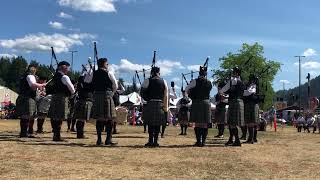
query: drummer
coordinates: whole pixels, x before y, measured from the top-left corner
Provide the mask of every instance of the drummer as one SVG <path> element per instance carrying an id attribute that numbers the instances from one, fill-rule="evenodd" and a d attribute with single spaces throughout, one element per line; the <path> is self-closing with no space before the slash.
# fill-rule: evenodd
<path id="1" fill-rule="evenodd" d="M 50 107 L 51 95 L 48 95 L 45 87 L 41 87 L 43 88 L 37 88 L 37 99 L 36 97 L 37 103 L 37 129 L 36 133 L 39 134 L 44 133 L 43 129 L 43 125 L 47 116 L 48 111 Z M 43 84 L 47 82 L 47 78 L 43 76 L 39 76 L 39 80 L 38 80 L 40 84 Z"/>

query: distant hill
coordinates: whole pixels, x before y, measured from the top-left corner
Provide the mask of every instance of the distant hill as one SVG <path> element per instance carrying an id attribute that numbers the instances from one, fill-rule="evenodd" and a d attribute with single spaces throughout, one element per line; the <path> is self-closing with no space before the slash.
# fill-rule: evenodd
<path id="1" fill-rule="evenodd" d="M 273 100 L 277 100 L 276 98 L 283 98 L 284 96 L 284 100 L 288 101 L 288 105 L 292 105 L 294 102 L 298 102 L 299 89 L 298 85 L 297 87 L 287 90 L 284 91 L 282 90 L 276 92 L 276 96 L 275 99 Z M 310 80 L 310 97 L 320 97 L 320 76 L 318 76 L 315 78 Z M 301 103 L 303 107 L 307 107 L 308 101 L 308 83 L 306 83 L 301 85 Z"/>

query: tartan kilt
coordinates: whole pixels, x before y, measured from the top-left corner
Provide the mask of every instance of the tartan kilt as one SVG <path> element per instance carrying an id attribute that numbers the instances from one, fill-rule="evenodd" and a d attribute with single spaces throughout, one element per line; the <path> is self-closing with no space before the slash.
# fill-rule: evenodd
<path id="1" fill-rule="evenodd" d="M 188 111 L 182 110 L 183 111 L 179 111 L 178 116 L 178 121 L 180 125 L 188 125 L 189 121 L 189 119 L 190 113 Z"/>
<path id="2" fill-rule="evenodd" d="M 243 126 L 245 125 L 244 120 L 244 107 L 243 100 L 241 99 L 234 99 L 229 101 L 228 115 L 228 119 L 227 121 L 228 125 L 235 126 Z"/>
<path id="3" fill-rule="evenodd" d="M 36 115 L 37 110 L 37 106 L 36 101 L 32 98 L 20 95 L 19 95 L 16 101 L 16 112 L 18 117 L 25 116 L 31 117 Z"/>
<path id="4" fill-rule="evenodd" d="M 201 123 L 211 123 L 211 105 L 209 100 L 208 99 L 206 100 L 193 100 L 192 102 L 190 116 L 190 122 Z"/>
<path id="5" fill-rule="evenodd" d="M 49 110 L 48 117 L 54 120 L 64 120 L 68 118 L 69 112 L 69 97 L 65 95 L 61 94 L 54 94 L 51 101 Z"/>
<path id="6" fill-rule="evenodd" d="M 256 123 L 254 124 L 258 123 L 259 119 L 259 105 L 254 102 L 248 102 L 244 104 L 244 113 L 245 123 L 247 124 L 252 123 Z"/>
<path id="7" fill-rule="evenodd" d="M 84 100 L 80 100 L 76 103 L 75 110 L 75 119 L 88 120 L 90 119 L 92 110 L 93 103 L 92 101 Z"/>
<path id="8" fill-rule="evenodd" d="M 148 101 L 146 106 L 144 106 L 143 113 L 143 118 L 145 123 L 151 126 L 162 126 L 166 121 L 165 113 L 163 109 L 163 102 L 161 101 Z"/>
<path id="9" fill-rule="evenodd" d="M 113 92 L 109 91 L 101 91 L 97 92 L 94 92 L 93 110 L 93 118 L 99 120 L 115 120 L 116 118 L 116 112 L 114 103 L 113 98 Z"/>
<path id="10" fill-rule="evenodd" d="M 218 124 L 225 124 L 226 122 L 226 111 L 225 104 L 221 105 L 223 104 L 218 104 L 216 107 L 216 109 L 214 115 L 215 122 Z"/>

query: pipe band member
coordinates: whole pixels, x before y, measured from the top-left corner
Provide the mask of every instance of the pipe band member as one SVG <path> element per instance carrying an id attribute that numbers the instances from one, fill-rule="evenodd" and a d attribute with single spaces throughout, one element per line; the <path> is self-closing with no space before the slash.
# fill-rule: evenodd
<path id="1" fill-rule="evenodd" d="M 20 119 L 20 137 L 23 138 L 28 137 L 33 138 L 34 136 L 32 135 L 33 131 L 29 126 L 29 122 L 33 122 L 36 115 L 37 108 L 36 103 L 36 89 L 38 88 L 42 88 L 46 86 L 46 83 L 41 84 L 37 82 L 36 78 L 37 66 L 32 64 L 30 65 L 29 65 L 26 71 L 20 80 L 20 84 L 19 95 L 16 101 L 17 114 Z M 28 132 L 29 130 L 29 134 L 28 136 Z"/>
<path id="2" fill-rule="evenodd" d="M 105 127 L 107 135 L 105 141 L 105 145 L 110 145 L 112 146 L 118 144 L 112 141 L 112 134 L 113 122 L 116 118 L 116 114 L 115 105 L 113 99 L 114 94 L 118 88 L 118 84 L 116 79 L 113 73 L 108 70 L 108 58 L 100 58 L 98 61 L 98 70 L 93 73 L 92 83 L 94 92 L 93 97 L 93 118 L 96 119 L 97 142 L 95 143 L 100 146 L 102 143 L 101 135 Z"/>
<path id="3" fill-rule="evenodd" d="M 166 127 L 169 125 L 171 117 L 170 114 L 171 113 L 169 108 L 167 113 L 166 111 L 165 113 L 165 117 L 166 121 L 165 119 L 163 126 L 162 124 L 161 133 L 161 138 L 164 138 L 164 135 Z M 168 104 L 169 102 L 168 107 L 170 104 L 170 100 L 178 99 L 177 98 L 176 92 L 174 88 L 175 87 L 170 87 L 172 88 L 168 88 L 169 97 Z"/>
<path id="4" fill-rule="evenodd" d="M 245 89 L 243 94 L 244 106 L 244 113 L 245 123 L 248 128 L 249 135 L 247 140 L 245 143 L 253 144 L 256 140 L 257 143 L 257 126 L 259 119 L 259 111 L 258 98 L 256 94 L 256 89 L 257 77 L 253 74 L 252 73 L 249 77 L 249 84 L 246 90 Z"/>
<path id="5" fill-rule="evenodd" d="M 187 135 L 187 130 L 189 122 L 190 113 L 189 110 L 191 106 L 192 102 L 185 91 L 185 90 L 182 89 L 181 91 L 183 96 L 177 103 L 178 120 L 181 128 L 181 133 L 178 135 Z"/>
<path id="6" fill-rule="evenodd" d="M 124 87 L 120 81 L 116 82 L 118 83 L 118 88 L 116 92 L 113 97 L 114 102 L 116 107 L 120 106 L 120 95 L 124 93 L 125 92 L 125 88 Z M 117 122 L 116 120 L 113 124 L 113 134 L 118 134 L 117 127 Z"/>
<path id="7" fill-rule="evenodd" d="M 201 147 L 205 146 L 206 139 L 208 134 L 208 124 L 211 123 L 211 104 L 209 98 L 210 100 L 210 92 L 212 88 L 212 84 L 211 83 L 207 78 L 207 67 L 204 67 L 200 66 L 199 76 L 197 79 L 193 79 L 190 83 L 186 88 L 185 90 L 189 95 L 189 96 L 192 100 L 190 119 L 191 122 L 195 122 L 195 127 L 194 129 L 196 137 L 196 141 L 195 146 Z"/>
<path id="8" fill-rule="evenodd" d="M 69 105 L 68 107 L 70 97 L 75 94 L 75 89 L 68 75 L 67 74 L 69 71 L 70 64 L 69 63 L 65 61 L 61 61 L 58 65 L 58 69 L 53 78 L 53 94 L 50 106 L 49 113 L 49 118 L 51 118 L 52 123 L 51 121 L 53 132 L 53 141 L 63 141 L 60 134 L 61 130 L 62 122 L 68 118 L 69 110 Z"/>
<path id="9" fill-rule="evenodd" d="M 148 126 L 149 139 L 147 144 L 144 145 L 147 147 L 159 147 L 158 141 L 158 137 L 160 132 L 160 128 L 164 123 L 166 121 L 165 114 L 168 110 L 168 87 L 166 81 L 160 77 L 160 67 L 152 67 L 151 72 L 151 77 L 145 80 L 144 81 L 141 87 L 141 93 L 142 97 L 147 103 L 143 110 L 143 115 L 144 120 Z"/>
<path id="10" fill-rule="evenodd" d="M 232 76 L 228 83 L 221 89 L 219 91 L 220 94 L 225 94 L 228 90 L 229 98 L 228 118 L 227 122 L 229 126 L 229 130 L 230 134 L 228 142 L 224 145 L 229 146 L 229 145 L 236 146 L 241 146 L 241 143 L 238 134 L 238 130 L 237 126 L 243 126 L 244 124 L 244 106 L 243 101 L 242 99 L 244 90 L 242 81 L 240 77 L 241 73 L 241 71 L 238 67 L 234 67 L 233 70 Z M 233 137 L 235 137 L 235 141 L 233 143 Z"/>
<path id="11" fill-rule="evenodd" d="M 48 91 L 47 92 L 47 87 L 43 87 L 41 88 L 37 88 L 37 125 L 37 129 L 36 133 L 39 134 L 44 133 L 43 126 L 48 113 L 50 107 L 50 103 L 53 95 L 49 94 L 50 90 Z M 39 83 L 42 84 L 46 83 L 47 79 L 47 77 L 41 76 L 39 78 Z"/>
<path id="12" fill-rule="evenodd" d="M 215 96 L 215 103 L 214 103 L 216 106 L 214 117 L 216 118 L 214 118 L 217 124 L 218 130 L 218 135 L 214 137 L 219 138 L 223 138 L 224 136 L 224 132 L 226 121 L 226 106 L 228 103 L 228 95 L 224 94 L 217 93 Z M 226 83 L 221 83 L 221 81 L 218 85 L 218 92 L 225 84 Z"/>
<path id="13" fill-rule="evenodd" d="M 84 133 L 84 128 L 86 121 L 90 120 L 92 110 L 93 102 L 93 89 L 92 85 L 93 71 L 90 67 L 86 67 L 86 72 L 84 69 L 78 80 L 77 86 L 78 96 L 79 100 L 76 102 L 75 109 L 75 113 L 76 125 L 77 139 L 81 139 L 85 138 Z"/>

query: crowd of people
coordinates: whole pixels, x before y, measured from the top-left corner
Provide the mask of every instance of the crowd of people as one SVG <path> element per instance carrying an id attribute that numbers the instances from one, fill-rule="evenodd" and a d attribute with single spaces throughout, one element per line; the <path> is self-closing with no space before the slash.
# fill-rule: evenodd
<path id="1" fill-rule="evenodd" d="M 297 128 L 297 132 L 302 132 L 302 131 L 310 133 L 311 131 L 314 133 L 316 133 L 318 128 L 318 133 L 320 133 L 320 116 L 318 115 L 314 115 L 311 113 L 299 113 L 295 116 L 297 116 L 297 118 L 293 117 L 293 125 Z"/>
<path id="2" fill-rule="evenodd" d="M 46 118 L 50 118 L 53 135 L 53 141 L 63 141 L 61 134 L 61 126 L 63 121 L 67 119 L 68 125 L 68 130 L 77 132 L 77 139 L 85 138 L 84 133 L 84 128 L 87 121 L 91 118 L 95 119 L 97 136 L 96 145 L 116 145 L 117 143 L 112 140 L 112 134 L 116 133 L 116 124 L 114 123 L 116 116 L 116 106 L 119 105 L 117 96 L 125 90 L 120 86 L 114 75 L 108 68 L 108 59 L 102 57 L 97 61 L 98 67 L 97 71 L 93 66 L 86 66 L 76 84 L 69 79 L 68 75 L 70 64 L 65 61 L 60 62 L 54 75 L 47 83 L 47 77 L 36 77 L 37 65 L 30 65 L 20 81 L 20 92 L 17 101 L 17 113 L 20 118 L 20 138 L 30 138 L 34 137 L 33 125 L 36 117 L 37 119 L 37 133 L 43 133 L 43 125 Z M 244 83 L 241 78 L 241 70 L 237 67 L 235 67 L 229 81 L 218 85 L 218 92 L 215 97 L 216 108 L 214 118 L 218 126 L 219 133 L 216 138 L 222 138 L 224 134 L 224 128 L 228 124 L 229 132 L 229 139 L 225 145 L 228 146 L 241 146 L 241 139 L 250 144 L 257 142 L 257 125 L 259 118 L 259 111 L 256 82 L 257 82 L 257 77 L 251 73 L 248 83 Z M 209 128 L 212 121 L 212 116 L 210 94 L 212 87 L 212 83 L 207 78 L 207 66 L 200 66 L 198 78 L 192 80 L 185 89 L 182 89 L 183 96 L 177 103 L 177 113 L 178 121 L 181 127 L 181 131 L 180 135 L 186 135 L 189 123 L 194 123 L 194 131 L 196 138 L 195 146 L 201 147 L 205 146 Z M 165 129 L 167 125 L 167 121 L 172 115 L 169 110 L 169 100 L 177 98 L 174 88 L 169 88 L 166 81 L 160 75 L 160 67 L 153 65 L 151 69 L 150 78 L 145 79 L 141 86 L 140 93 L 143 100 L 141 118 L 149 135 L 148 142 L 144 145 L 147 147 L 159 147 L 158 139 L 159 135 L 164 136 Z M 239 137 L 238 128 L 240 126 L 243 132 L 243 137 Z M 106 138 L 104 143 L 102 143 L 102 134 L 106 131 Z M 226 105 L 230 105 L 227 112 Z M 54 85 L 49 86 L 50 82 Z M 246 135 L 248 131 L 248 138 Z"/>

